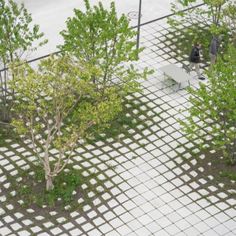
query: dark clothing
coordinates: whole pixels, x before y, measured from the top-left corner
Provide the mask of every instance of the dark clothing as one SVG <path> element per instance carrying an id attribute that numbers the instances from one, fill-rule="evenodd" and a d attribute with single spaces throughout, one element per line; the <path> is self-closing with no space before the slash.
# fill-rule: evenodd
<path id="1" fill-rule="evenodd" d="M 193 46 L 190 56 L 190 62 L 195 63 L 200 63 L 200 55 L 199 50 L 201 49 L 197 48 L 199 47 Z"/>
<path id="2" fill-rule="evenodd" d="M 213 37 L 210 45 L 210 54 L 215 55 L 216 57 L 217 54 L 219 45 L 217 44 L 219 44 L 217 38 Z"/>

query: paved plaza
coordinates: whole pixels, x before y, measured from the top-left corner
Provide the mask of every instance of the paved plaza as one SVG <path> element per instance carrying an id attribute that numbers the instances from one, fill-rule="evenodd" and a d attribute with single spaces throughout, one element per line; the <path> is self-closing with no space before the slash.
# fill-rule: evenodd
<path id="1" fill-rule="evenodd" d="M 30 55 L 30 58 L 35 58 L 50 53 L 57 51 L 56 46 L 62 42 L 62 37 L 60 37 L 59 32 L 65 28 L 65 22 L 67 18 L 73 14 L 73 8 L 85 9 L 84 5 L 83 0 L 41 0 L 36 1 L 28 0 L 16 0 L 17 3 L 24 3 L 26 7 L 32 15 L 34 22 L 40 25 L 41 31 L 45 33 L 45 37 L 49 40 L 47 44 L 32 55 Z M 171 2 L 174 0 L 142 0 L 142 14 L 141 23 L 143 23 L 157 18 L 162 17 L 171 13 Z M 139 0 L 115 0 L 116 7 L 118 15 L 124 14 L 128 16 L 132 12 L 138 12 L 139 6 Z M 135 27 L 138 23 L 138 19 L 130 19 L 130 25 Z M 109 8 L 111 0 L 101 0 L 105 7 Z M 96 4 L 100 1 L 96 0 L 90 0 L 90 4 Z M 200 3 L 203 1 L 199 0 L 196 2 Z"/>
<path id="2" fill-rule="evenodd" d="M 142 92 L 129 95 L 126 99 L 126 116 L 132 118 L 136 125 L 130 127 L 124 124 L 122 132 L 115 138 L 103 136 L 99 139 L 86 145 L 82 144 L 77 148 L 72 160 L 75 167 L 79 169 L 84 169 L 84 177 L 96 172 L 98 179 L 91 179 L 94 189 L 88 191 L 89 203 L 84 202 L 83 198 L 79 195 L 77 202 L 83 203 L 79 209 L 41 208 L 36 206 L 25 208 L 19 199 L 8 199 L 7 196 L 12 195 L 9 181 L 9 177 L 17 178 L 17 168 L 24 169 L 29 168 L 34 157 L 26 142 L 25 147 L 12 140 L 7 140 L 7 145 L 0 148 L 0 236 L 28 236 L 32 235 L 43 236 L 88 236 L 147 236 L 151 235 L 160 236 L 170 235 L 177 236 L 185 235 L 190 236 L 198 235 L 211 236 L 219 235 L 230 236 L 236 235 L 236 200 L 235 181 L 228 185 L 217 178 L 217 174 L 211 166 L 211 160 L 214 159 L 215 151 L 203 152 L 197 148 L 197 140 L 189 141 L 182 132 L 178 120 L 183 120 L 187 114 L 183 110 L 189 107 L 188 99 L 189 95 L 185 88 L 176 91 L 171 83 L 163 83 L 163 77 L 159 70 L 160 67 L 175 62 L 178 66 L 187 65 L 188 55 L 178 56 L 171 48 L 171 41 L 166 40 L 166 36 L 170 31 L 172 35 L 180 34 L 170 30 L 165 18 L 141 27 L 141 45 L 146 47 L 136 65 L 141 69 L 147 66 L 155 71 L 148 79 L 142 82 Z M 199 82 L 193 73 L 190 83 L 192 87 L 199 87 Z M 26 6 L 31 4 L 36 7 L 38 3 L 31 3 L 25 0 Z M 47 0 L 45 4 L 42 8 L 46 8 Z M 209 156 L 209 161 L 204 158 Z M 98 190 L 102 194 L 96 194 Z M 83 189 L 89 188 L 85 185 Z"/>

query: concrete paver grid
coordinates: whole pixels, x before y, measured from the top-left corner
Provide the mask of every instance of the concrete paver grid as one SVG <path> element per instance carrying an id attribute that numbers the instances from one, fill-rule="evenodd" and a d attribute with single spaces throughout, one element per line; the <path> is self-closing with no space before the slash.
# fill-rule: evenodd
<path id="1" fill-rule="evenodd" d="M 161 84 L 161 76 L 158 71 L 158 67 L 171 62 L 182 64 L 184 59 L 179 60 L 169 55 L 164 58 L 161 51 L 168 48 L 166 44 L 160 45 L 158 35 L 164 33 L 168 28 L 164 22 L 149 24 L 142 28 L 142 35 L 141 44 L 148 47 L 141 56 L 138 66 L 150 66 L 155 69 L 156 73 L 143 83 L 143 91 L 127 98 L 141 104 L 143 110 L 147 110 L 146 114 L 138 114 L 139 119 L 148 121 L 148 126 L 127 130 L 131 135 L 121 137 L 118 143 L 114 140 L 95 143 L 78 149 L 78 158 L 82 155 L 87 159 L 81 163 L 77 163 L 77 157 L 73 158 L 76 165 L 85 164 L 88 168 L 96 162 L 96 170 L 110 177 L 105 186 L 109 187 L 108 193 L 94 199 L 93 203 L 96 207 L 85 206 L 83 215 L 80 211 L 71 212 L 66 218 L 61 216 L 60 212 L 52 211 L 44 215 L 31 209 L 24 210 L 20 213 L 15 211 L 14 204 L 8 203 L 4 194 L 10 186 L 5 174 L 14 175 L 15 166 L 22 168 L 29 166 L 31 162 L 26 159 L 22 160 L 19 156 L 22 155 L 26 156 L 27 150 L 10 142 L 9 147 L 0 149 L 0 176 L 2 184 L 0 195 L 0 234 L 5 235 L 92 235 L 130 235 L 208 235 L 234 235 L 236 231 L 236 219 L 235 200 L 230 196 L 230 192 L 224 191 L 224 187 L 214 185 L 211 176 L 204 175 L 204 166 L 199 167 L 192 158 L 191 148 L 195 145 L 184 138 L 180 130 L 177 120 L 180 116 L 179 109 L 187 107 L 188 94 L 185 89 L 174 93 L 170 87 L 163 88 Z M 198 81 L 193 78 L 192 85 L 198 87 Z M 111 171 L 108 167 L 111 162 L 116 168 Z M 107 161 L 103 162 L 104 157 Z"/>

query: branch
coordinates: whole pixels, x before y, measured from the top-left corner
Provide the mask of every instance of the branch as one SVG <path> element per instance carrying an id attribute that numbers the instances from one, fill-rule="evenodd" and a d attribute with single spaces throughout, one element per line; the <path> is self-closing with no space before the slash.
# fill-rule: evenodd
<path id="1" fill-rule="evenodd" d="M 37 155 L 38 158 L 43 165 L 43 158 L 40 157 L 40 153 L 39 153 L 37 148 L 34 134 L 33 129 L 33 120 L 31 116 L 30 128 L 30 132 L 33 148 L 34 150 Z"/>
<path id="2" fill-rule="evenodd" d="M 55 166 L 55 167 L 52 174 L 50 175 L 53 177 L 57 176 L 66 166 L 70 160 L 72 156 L 74 149 L 77 144 L 77 141 L 80 135 L 79 136 L 79 132 L 74 138 L 74 140 L 72 140 L 73 144 L 70 149 L 69 152 L 71 153 L 69 153 L 67 158 L 64 162 L 64 164 L 60 166 L 60 165 Z M 85 129 L 87 129 L 96 123 L 94 121 L 90 121 L 87 125 Z M 63 148 L 61 153 L 65 153 L 65 148 L 64 150 Z M 64 154 L 60 154 L 63 156 L 64 156 Z"/>

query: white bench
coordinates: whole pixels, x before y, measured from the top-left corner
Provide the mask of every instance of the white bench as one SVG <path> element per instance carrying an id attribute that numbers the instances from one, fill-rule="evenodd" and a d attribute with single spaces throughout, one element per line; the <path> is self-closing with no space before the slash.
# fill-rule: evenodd
<path id="1" fill-rule="evenodd" d="M 178 84 L 178 88 L 177 90 L 181 88 L 181 84 L 188 82 L 189 87 L 190 86 L 190 82 L 191 76 L 183 69 L 174 64 L 171 64 L 164 66 L 158 69 L 163 72 L 164 76 L 164 78 L 169 78 L 173 80 Z"/>

